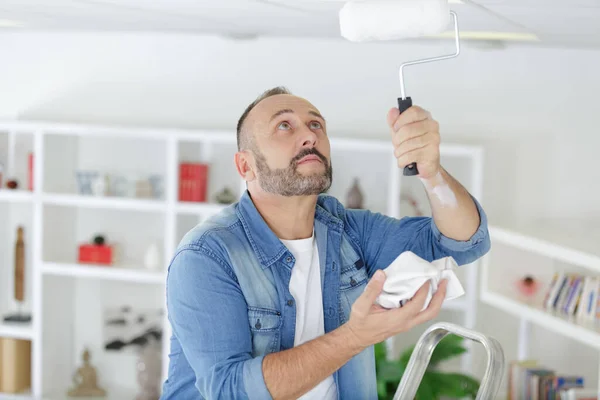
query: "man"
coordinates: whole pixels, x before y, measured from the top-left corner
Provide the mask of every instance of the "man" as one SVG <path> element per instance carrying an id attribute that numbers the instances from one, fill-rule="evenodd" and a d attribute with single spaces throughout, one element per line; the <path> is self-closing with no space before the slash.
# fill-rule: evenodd
<path id="1" fill-rule="evenodd" d="M 238 122 L 238 151 L 235 156 L 236 169 L 248 185 L 240 201 L 190 231 L 183 239 L 169 267 L 167 298 L 169 318 L 173 329 L 168 377 L 163 388 L 163 399 L 377 399 L 373 345 L 435 317 L 440 309 L 447 288 L 442 284 L 426 309 L 421 311 L 429 285 L 424 285 L 410 302 L 400 308 L 386 310 L 374 304 L 385 279 L 383 270 L 402 252 L 409 250 L 430 261 L 452 255 L 459 265 L 472 262 L 487 252 L 490 246 L 485 214 L 473 197 L 440 166 L 438 125 L 427 111 L 415 106 L 400 115 L 397 109 L 390 110 L 387 117 L 399 169 L 415 161 L 431 205 L 433 216 L 396 219 L 364 210 L 347 210 L 337 199 L 323 193 L 331 186 L 332 168 L 325 120 L 315 106 L 280 87 L 266 92 L 248 107 Z"/>

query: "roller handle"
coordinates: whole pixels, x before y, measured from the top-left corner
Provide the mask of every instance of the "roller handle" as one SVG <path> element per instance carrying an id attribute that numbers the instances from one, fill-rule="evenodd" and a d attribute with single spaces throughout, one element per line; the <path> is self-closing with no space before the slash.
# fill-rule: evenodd
<path id="1" fill-rule="evenodd" d="M 404 99 L 398 97 L 398 105 L 399 113 L 401 114 L 413 105 L 411 97 L 407 97 Z M 419 174 L 416 163 L 414 162 L 404 167 L 403 174 L 406 176 L 414 176 Z"/>

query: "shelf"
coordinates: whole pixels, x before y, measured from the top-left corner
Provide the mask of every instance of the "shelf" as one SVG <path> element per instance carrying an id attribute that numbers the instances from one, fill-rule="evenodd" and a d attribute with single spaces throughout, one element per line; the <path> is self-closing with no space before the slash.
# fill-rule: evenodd
<path id="1" fill-rule="evenodd" d="M 107 392 L 106 396 L 99 397 L 95 396 L 91 396 L 81 397 L 81 399 L 88 400 L 117 400 L 132 399 L 136 399 L 137 393 L 129 391 L 116 389 L 112 390 L 101 385 Z M 70 397 L 66 395 L 66 393 L 53 393 L 45 397 L 41 400 L 73 400 L 77 397 Z M 65 392 L 70 388 L 65 388 Z M 0 400 L 4 400 L 1 396 Z"/>
<path id="2" fill-rule="evenodd" d="M 600 224 L 591 222 L 555 221 L 540 221 L 527 224 L 505 224 L 497 225 L 491 223 L 489 229 L 492 242 L 501 242 L 517 248 L 560 260 L 567 263 L 576 265 L 600 272 L 600 230 Z"/>
<path id="3" fill-rule="evenodd" d="M 15 394 L 1 393 L 0 391 L 0 400 L 32 400 L 36 399 L 31 395 L 31 392 L 28 392 Z"/>
<path id="4" fill-rule="evenodd" d="M 24 393 L 14 394 L 0 393 L 0 400 L 73 400 L 75 397 L 70 397 L 65 394 L 55 394 L 41 397 L 41 398 L 32 396 L 30 392 L 26 392 Z M 131 399 L 135 398 L 136 393 L 130 393 L 108 392 L 107 396 L 101 397 L 85 397 L 85 400 L 113 400 Z"/>
<path id="5" fill-rule="evenodd" d="M 177 205 L 177 212 L 181 214 L 196 214 L 200 215 L 205 214 L 213 214 L 217 213 L 221 211 L 229 205 L 218 204 L 214 203 L 184 202 L 179 202 Z"/>
<path id="6" fill-rule="evenodd" d="M 25 190 L 0 189 L 0 201 L 19 202 L 31 202 L 33 199 L 33 194 L 31 191 Z"/>
<path id="7" fill-rule="evenodd" d="M 496 293 L 483 291 L 481 295 L 481 301 L 515 316 L 535 323 L 551 331 L 558 333 L 592 347 L 600 350 L 600 324 L 591 321 L 587 323 L 583 321 L 578 321 L 572 318 L 549 312 L 540 307 L 528 305 L 518 300 Z"/>
<path id="8" fill-rule="evenodd" d="M 69 206 L 104 209 L 128 210 L 143 211 L 161 211 L 165 210 L 166 206 L 165 202 L 160 200 L 126 198 L 108 197 L 85 196 L 75 195 L 53 194 L 45 194 L 42 198 L 44 204 L 52 205 Z"/>
<path id="9" fill-rule="evenodd" d="M 95 265 L 60 263 L 49 263 L 47 262 L 42 265 L 42 274 L 74 277 L 78 277 L 90 279 L 98 279 L 138 283 L 163 284 L 166 280 L 165 273 L 148 271 L 140 268 L 128 268 L 111 266 Z"/>
<path id="10" fill-rule="evenodd" d="M 31 323 L 17 323 L 5 322 L 0 319 L 0 337 L 7 337 L 19 339 L 27 339 L 31 340 L 33 337 L 33 332 L 32 328 Z"/>

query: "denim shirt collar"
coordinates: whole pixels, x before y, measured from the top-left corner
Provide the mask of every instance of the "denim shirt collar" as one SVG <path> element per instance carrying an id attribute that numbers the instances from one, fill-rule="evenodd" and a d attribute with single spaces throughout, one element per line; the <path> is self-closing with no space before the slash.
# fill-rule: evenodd
<path id="1" fill-rule="evenodd" d="M 280 240 L 270 228 L 256 208 L 247 189 L 245 190 L 239 201 L 236 211 L 245 232 L 255 253 L 260 261 L 263 268 L 267 268 L 289 252 L 286 246 Z M 317 203 L 315 215 L 315 224 L 320 223 L 324 224 L 328 228 L 340 232 L 344 229 L 342 220 L 333 215 L 320 205 L 322 198 L 320 195 Z"/>

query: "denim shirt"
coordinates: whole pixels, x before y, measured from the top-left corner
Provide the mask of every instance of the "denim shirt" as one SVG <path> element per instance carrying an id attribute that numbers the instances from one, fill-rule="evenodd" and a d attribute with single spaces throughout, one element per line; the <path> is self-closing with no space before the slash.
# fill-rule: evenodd
<path id="1" fill-rule="evenodd" d="M 173 331 L 170 341 L 168 377 L 163 385 L 162 400 L 225 399 L 272 399 L 263 379 L 262 361 L 267 354 L 293 348 L 296 316 L 294 299 L 288 288 L 295 258 L 262 219 L 247 190 L 239 201 L 195 227 L 184 236 L 169 264 L 166 287 L 168 317 Z M 456 241 L 442 235 L 431 217 L 407 217 L 397 219 L 366 210 L 347 209 L 334 197 L 324 194 L 318 196 L 314 225 L 320 260 L 325 333 L 330 332 L 349 320 L 351 305 L 362 293 L 369 279 L 377 269 L 384 269 L 403 251 L 409 250 L 430 261 L 451 255 L 459 265 L 471 263 L 486 253 L 490 247 L 486 216 L 479 203 L 473 197 L 480 216 L 480 227 L 468 241 Z M 334 377 L 340 399 L 377 399 L 374 352 L 371 345 L 336 371 Z"/>

